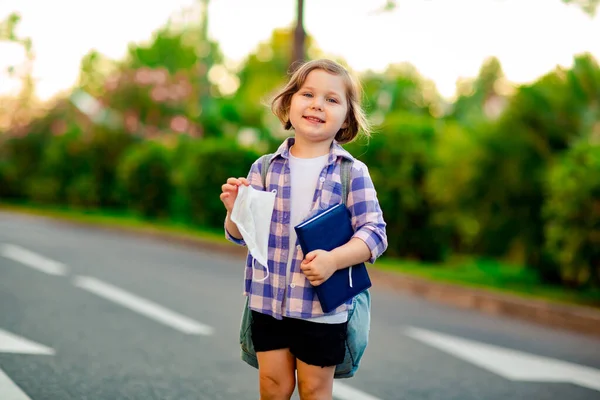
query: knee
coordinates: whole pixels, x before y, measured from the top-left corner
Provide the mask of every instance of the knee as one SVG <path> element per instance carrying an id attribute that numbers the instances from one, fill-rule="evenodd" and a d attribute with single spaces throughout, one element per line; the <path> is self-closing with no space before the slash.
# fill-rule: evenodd
<path id="1" fill-rule="evenodd" d="M 301 400 L 318 400 L 331 399 L 331 389 L 328 385 L 321 381 L 313 379 L 299 379 L 298 384 L 298 389 Z"/>
<path id="2" fill-rule="evenodd" d="M 259 378 L 261 400 L 289 400 L 294 392 L 295 386 L 295 380 L 294 375 L 290 376 L 282 376 L 276 377 L 266 374 L 261 374 Z"/>

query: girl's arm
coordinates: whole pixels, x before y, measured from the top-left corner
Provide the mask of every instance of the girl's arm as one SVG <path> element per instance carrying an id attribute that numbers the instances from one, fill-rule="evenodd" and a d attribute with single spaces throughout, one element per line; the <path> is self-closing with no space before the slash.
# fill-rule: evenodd
<path id="1" fill-rule="evenodd" d="M 348 195 L 347 206 L 351 213 L 352 217 L 352 224 L 355 230 L 354 238 L 346 245 L 341 247 L 343 253 L 351 251 L 344 248 L 347 246 L 352 250 L 355 245 L 349 243 L 355 239 L 360 239 L 369 250 L 369 255 L 365 257 L 367 262 L 374 263 L 377 258 L 382 255 L 387 248 L 388 243 L 387 241 L 386 224 L 383 218 L 383 214 L 378 201 L 377 194 L 366 165 L 358 160 L 354 161 L 352 171 L 352 177 Z M 344 255 L 339 255 L 346 261 Z M 351 263 L 344 266 L 355 265 Z M 357 253 L 353 253 L 358 256 L 358 251 L 356 248 Z"/>
<path id="2" fill-rule="evenodd" d="M 230 216 L 231 212 L 227 212 L 225 221 L 225 225 L 226 235 L 228 235 L 233 239 L 237 241 L 243 241 L 242 236 L 236 224 L 231 220 Z"/>
<path id="3" fill-rule="evenodd" d="M 356 238 L 352 238 L 348 243 L 335 249 L 330 252 L 335 262 L 336 269 L 342 269 L 352 265 L 354 265 L 368 261 L 371 257 L 371 251 L 367 245 L 363 240 Z"/>

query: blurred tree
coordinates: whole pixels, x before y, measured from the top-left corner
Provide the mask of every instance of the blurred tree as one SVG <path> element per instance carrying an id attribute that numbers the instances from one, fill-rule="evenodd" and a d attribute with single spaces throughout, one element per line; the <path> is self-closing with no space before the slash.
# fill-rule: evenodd
<path id="1" fill-rule="evenodd" d="M 548 196 L 544 208 L 546 243 L 546 249 L 558 263 L 562 281 L 568 285 L 576 287 L 589 286 L 600 288 L 600 140 L 580 140 L 560 157 L 547 173 L 546 189 Z M 596 123 L 596 134 L 600 134 L 600 123 Z"/>
<path id="2" fill-rule="evenodd" d="M 600 4 L 600 0 L 562 0 L 564 3 L 569 4 L 573 4 L 580 7 L 585 12 L 591 16 L 595 16 L 597 9 Z"/>
<path id="3" fill-rule="evenodd" d="M 279 130 L 280 125 L 269 112 L 265 113 L 274 90 L 284 83 L 287 75 L 290 71 L 289 64 L 289 55 L 291 51 L 293 32 L 289 29 L 275 29 L 269 41 L 260 43 L 257 49 L 248 56 L 238 74 L 239 80 L 239 88 L 233 96 L 227 103 L 227 120 L 239 126 L 266 127 L 263 139 L 269 139 L 271 134 Z M 320 55 L 320 50 L 314 46 L 312 38 L 308 36 L 306 40 L 308 52 L 314 55 Z"/>
<path id="4" fill-rule="evenodd" d="M 217 43 L 208 39 L 207 34 L 208 17 L 207 10 L 208 0 L 199 0 L 196 7 L 184 10 L 185 15 L 182 22 L 172 20 L 162 28 L 156 31 L 151 42 L 144 45 L 131 44 L 128 55 L 119 68 L 119 73 L 107 81 L 110 91 L 104 99 L 123 114 L 125 119 L 130 121 L 131 130 L 136 131 L 145 126 L 154 134 L 160 131 L 174 131 L 198 136 L 220 134 L 216 131 L 221 124 L 220 103 L 216 100 L 220 95 L 219 88 L 209 78 L 214 67 L 222 67 L 223 57 Z"/>
<path id="5" fill-rule="evenodd" d="M 448 148 L 477 150 L 457 152 L 454 157 L 448 157 L 438 166 L 442 173 L 438 177 L 438 191 L 445 190 L 453 194 L 439 196 L 448 200 L 447 207 L 461 213 L 470 234 L 474 233 L 472 250 L 480 254 L 499 257 L 506 256 L 536 268 L 545 279 L 556 281 L 560 279 L 555 262 L 544 248 L 545 241 L 542 208 L 545 201 L 544 182 L 546 172 L 560 154 L 568 149 L 576 141 L 592 135 L 600 118 L 600 68 L 590 55 L 576 57 L 572 70 L 557 69 L 530 85 L 520 87 L 497 122 L 482 124 L 468 131 L 468 137 L 464 137 L 465 132 L 453 134 L 456 144 L 448 143 L 453 137 L 446 137 L 440 145 Z M 440 183 L 444 180 L 453 184 L 446 188 Z M 444 171 L 454 171 L 455 178 L 450 175 Z"/>
<path id="6" fill-rule="evenodd" d="M 365 91 L 365 107 L 372 118 L 375 125 L 382 123 L 390 113 L 403 112 L 430 117 L 440 115 L 441 98 L 433 82 L 424 78 L 414 66 L 408 63 L 389 65 L 384 74 L 376 73 L 365 73 L 361 80 Z"/>
<path id="7" fill-rule="evenodd" d="M 27 37 L 20 37 L 16 32 L 21 19 L 19 13 L 11 13 L 5 19 L 0 21 L 0 41 L 5 41 L 15 43 L 23 47 L 25 54 L 25 61 L 19 66 L 9 66 L 7 72 L 9 77 L 14 78 L 20 78 L 21 82 L 21 88 L 17 97 L 17 101 L 12 103 L 15 105 L 9 109 L 2 108 L 7 112 L 7 116 L 0 115 L 0 123 L 13 127 L 18 126 L 24 126 L 31 118 L 35 89 L 35 84 L 32 72 L 33 64 L 35 56 L 31 39 Z M 2 122 L 5 118 L 9 119 L 6 123 Z"/>
<path id="8" fill-rule="evenodd" d="M 345 146 L 354 155 L 369 166 L 369 172 L 377 189 L 379 200 L 388 225 L 388 255 L 436 262 L 442 260 L 446 254 L 447 239 L 443 230 L 434 225 L 433 212 L 426 189 L 426 181 L 431 165 L 431 156 L 436 138 L 436 120 L 428 115 L 397 110 L 390 114 L 382 125 L 368 142 L 368 147 L 361 139 Z"/>
<path id="9" fill-rule="evenodd" d="M 99 96 L 104 92 L 106 79 L 116 68 L 116 63 L 106 57 L 94 49 L 93 49 L 82 58 L 80 65 L 80 70 L 77 83 L 78 87 L 84 90 L 92 96 Z"/>
<path id="10" fill-rule="evenodd" d="M 306 34 L 303 26 L 304 6 L 304 0 L 297 0 L 296 24 L 294 32 L 294 39 L 293 52 L 291 62 L 292 68 L 300 62 L 305 59 L 305 40 Z"/>
<path id="11" fill-rule="evenodd" d="M 462 125 L 466 127 L 473 127 L 482 122 L 482 120 L 495 119 L 500 116 L 506 105 L 508 96 L 510 93 L 510 88 L 504 76 L 500 62 L 497 58 L 491 57 L 486 60 L 481 67 L 477 77 L 473 79 L 462 79 L 457 85 L 457 98 L 451 106 L 448 118 L 458 121 Z"/>
<path id="12" fill-rule="evenodd" d="M 567 4 L 573 4 L 581 8 L 585 12 L 591 16 L 595 16 L 597 9 L 600 4 L 600 0 L 560 0 Z M 398 0 L 386 0 L 385 5 L 379 10 L 384 12 L 388 11 L 392 11 L 396 9 L 398 4 Z"/>

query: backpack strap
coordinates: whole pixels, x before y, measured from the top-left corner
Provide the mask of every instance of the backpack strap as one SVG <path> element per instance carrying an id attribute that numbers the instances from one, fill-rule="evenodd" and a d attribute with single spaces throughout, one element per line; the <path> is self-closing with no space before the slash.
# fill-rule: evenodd
<path id="1" fill-rule="evenodd" d="M 353 162 L 352 160 L 346 158 L 342 158 L 341 165 L 341 172 L 342 194 L 342 202 L 346 205 L 351 182 L 351 170 Z"/>
<path id="2" fill-rule="evenodd" d="M 263 187 L 266 191 L 266 178 L 268 170 L 269 163 L 272 156 L 272 154 L 265 154 L 260 158 L 261 170 L 261 175 Z"/>

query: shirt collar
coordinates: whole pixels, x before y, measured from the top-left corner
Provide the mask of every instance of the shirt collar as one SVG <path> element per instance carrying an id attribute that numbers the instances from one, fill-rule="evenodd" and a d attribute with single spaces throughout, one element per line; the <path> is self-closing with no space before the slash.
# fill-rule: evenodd
<path id="1" fill-rule="evenodd" d="M 354 161 L 354 157 L 338 143 L 334 140 L 330 148 L 329 156 L 328 160 L 328 164 L 332 164 L 336 161 L 338 157 L 343 157 L 352 161 Z M 278 157 L 289 159 L 290 153 L 290 149 L 295 141 L 295 137 L 289 137 L 282 143 L 274 154 L 271 158 L 271 161 Z"/>

